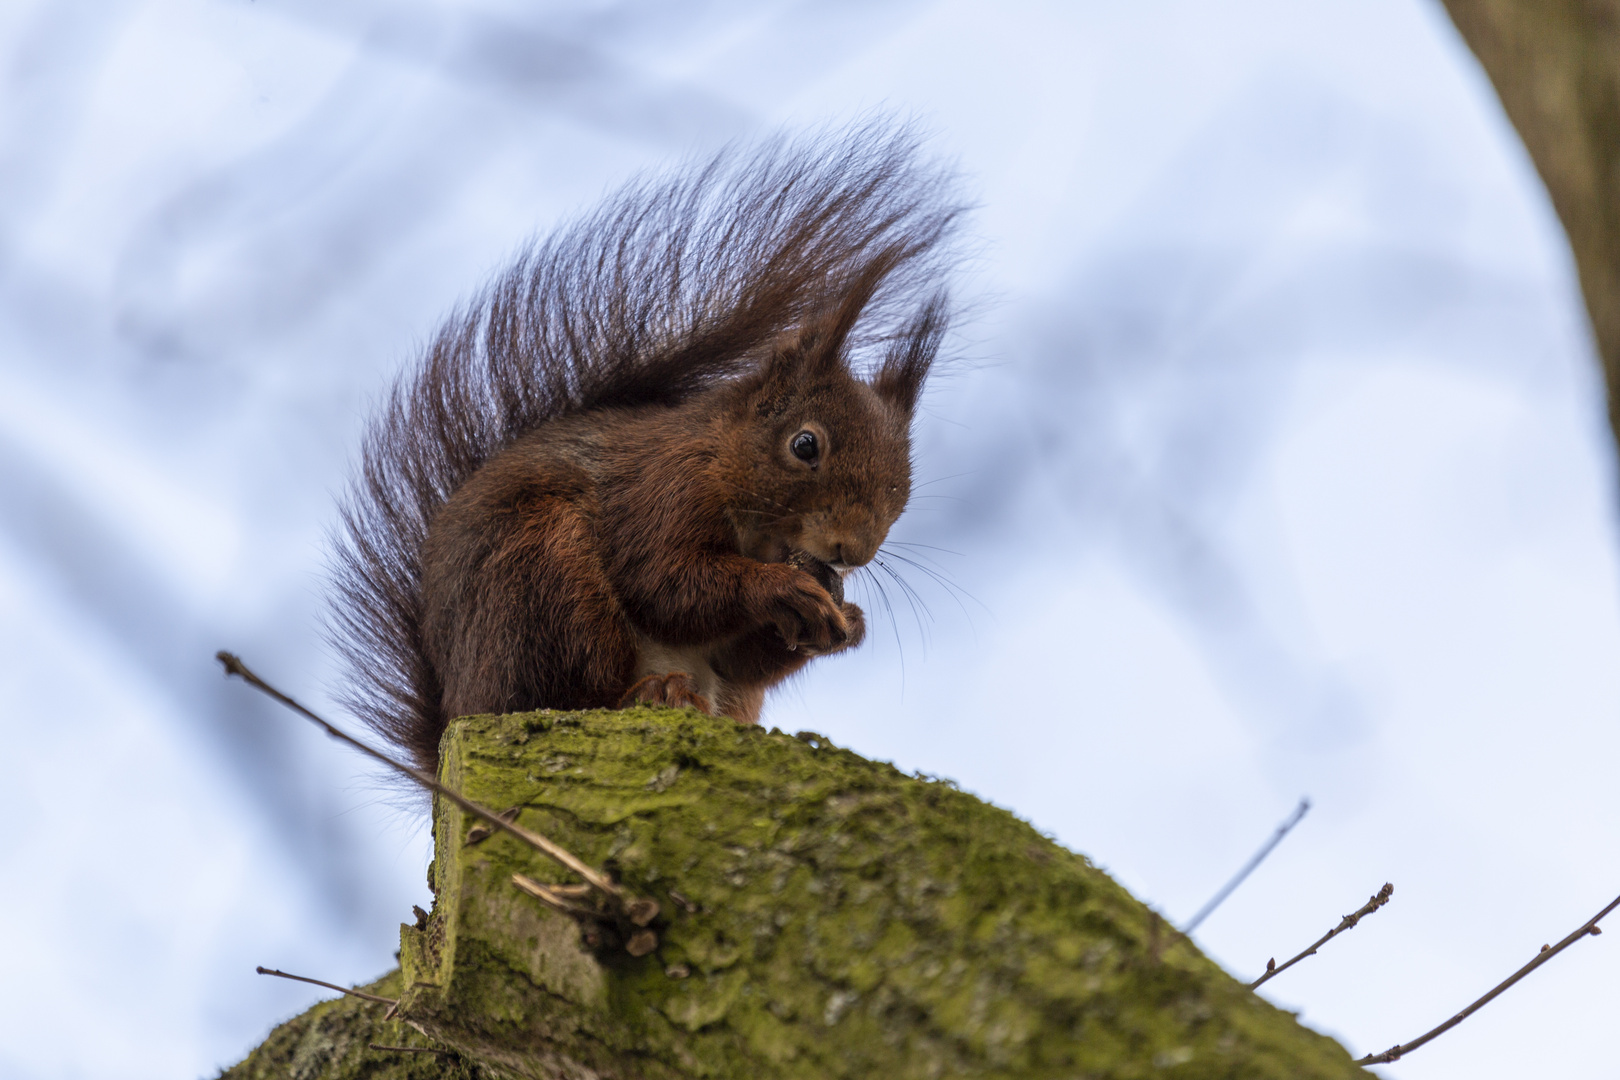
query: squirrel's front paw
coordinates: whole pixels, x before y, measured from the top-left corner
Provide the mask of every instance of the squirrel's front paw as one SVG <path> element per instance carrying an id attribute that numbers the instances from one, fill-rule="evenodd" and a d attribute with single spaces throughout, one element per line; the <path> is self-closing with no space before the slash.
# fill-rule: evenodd
<path id="1" fill-rule="evenodd" d="M 804 649 L 812 654 L 823 653 L 845 646 L 850 636 L 850 628 L 841 604 L 834 600 L 830 593 L 804 571 L 778 564 L 782 571 L 766 607 L 763 621 L 775 625 L 789 649 Z"/>
<path id="2" fill-rule="evenodd" d="M 853 603 L 841 602 L 840 609 L 846 628 L 843 640 L 823 649 L 806 644 L 799 647 L 800 651 L 812 656 L 826 655 L 843 651 L 859 646 L 863 642 L 866 632 L 866 625 L 862 609 Z"/>

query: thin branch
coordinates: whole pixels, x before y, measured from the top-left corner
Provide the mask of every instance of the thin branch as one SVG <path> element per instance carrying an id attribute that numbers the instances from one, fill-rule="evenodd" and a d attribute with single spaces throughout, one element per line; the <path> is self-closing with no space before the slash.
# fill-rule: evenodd
<path id="1" fill-rule="evenodd" d="M 554 910 L 567 915 L 584 918 L 600 918 L 600 912 L 574 902 L 577 898 L 564 893 L 556 887 L 538 882 L 520 873 L 514 873 L 511 879 L 514 885 Z"/>
<path id="2" fill-rule="evenodd" d="M 1190 935 L 1260 864 L 1305 815 L 1311 806 L 1308 798 L 1301 798 L 1298 805 L 1289 817 L 1277 829 L 1273 835 L 1227 884 L 1220 889 L 1195 915 L 1183 929 L 1183 933 Z"/>
<path id="3" fill-rule="evenodd" d="M 1320 947 L 1340 933 L 1354 928 L 1364 916 L 1370 915 L 1386 904 L 1392 896 L 1393 884 L 1385 883 L 1381 889 L 1356 911 L 1343 917 L 1340 923 L 1308 948 L 1278 967 L 1274 959 L 1268 960 L 1265 974 L 1247 986 L 1252 990 L 1306 958 L 1315 954 Z"/>
<path id="4" fill-rule="evenodd" d="M 514 885 L 553 910 L 580 920 L 602 921 L 602 912 L 579 903 L 588 898 L 588 886 L 551 885 L 535 881 L 523 874 L 514 873 L 510 879 Z M 625 942 L 625 950 L 636 958 L 646 955 L 658 947 L 658 935 L 648 927 L 659 912 L 659 905 L 650 899 L 642 898 L 631 901 L 623 907 L 623 915 L 635 929 L 628 932 Z M 599 932 L 586 927 L 586 938 L 593 946 L 600 941 Z"/>
<path id="5" fill-rule="evenodd" d="M 259 966 L 255 969 L 258 974 L 272 976 L 311 984 L 327 988 L 351 996 L 373 1002 L 397 1006 L 397 1000 L 355 990 L 320 980 L 286 973 L 279 970 Z"/>
<path id="6" fill-rule="evenodd" d="M 1543 964 L 1577 941 L 1589 935 L 1595 936 L 1603 933 L 1597 924 L 1620 904 L 1618 896 L 1593 917 L 1554 946 L 1543 945 L 1538 955 L 1511 976 L 1447 1021 L 1410 1042 L 1396 1045 L 1379 1054 L 1366 1056 L 1356 1061 L 1357 1066 L 1394 1062 L 1454 1027 Z"/>
<path id="7" fill-rule="evenodd" d="M 627 898 L 619 886 L 563 848 L 541 835 L 528 830 L 459 794 L 425 773 L 398 761 L 345 733 L 285 694 L 270 686 L 245 666 L 239 658 L 230 652 L 221 650 L 216 655 L 228 675 L 236 676 L 320 726 L 329 735 L 379 761 L 454 803 L 464 811 L 480 818 L 492 827 L 506 832 L 580 876 L 615 901 L 623 901 Z"/>

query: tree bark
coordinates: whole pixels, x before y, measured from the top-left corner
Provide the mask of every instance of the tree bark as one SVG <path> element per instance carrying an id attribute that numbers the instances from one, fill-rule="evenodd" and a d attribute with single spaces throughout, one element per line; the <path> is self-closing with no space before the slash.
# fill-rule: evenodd
<path id="1" fill-rule="evenodd" d="M 1620 435 L 1620 243 L 1620 0 L 1443 0 L 1454 23 L 1488 74 L 1508 115 L 1523 140 L 1547 188 L 1570 241 L 1607 383 L 1611 427 Z"/>
<path id="2" fill-rule="evenodd" d="M 443 743 L 443 780 L 489 808 L 519 808 L 519 823 L 617 876 L 629 893 L 658 901 L 657 950 L 638 959 L 624 949 L 627 930 L 555 913 L 512 884 L 513 873 L 556 884 L 572 877 L 503 832 L 482 839 L 462 812 L 440 799 L 435 819 L 435 908 L 422 927 L 403 926 L 400 1019 L 463 1057 L 433 1065 L 531 1078 L 735 1078 L 1148 1077 L 1314 1078 L 1363 1076 L 1343 1048 L 1252 994 L 1095 867 L 1009 814 L 938 781 L 904 775 L 806 734 L 796 737 L 683 711 L 643 709 L 619 713 L 538 713 L 457 720 Z M 383 1006 L 326 1004 L 316 1010 L 341 1011 L 376 1026 Z M 227 1076 L 254 1078 L 263 1048 Z M 399 1074 L 295 1071 L 303 1079 Z"/>

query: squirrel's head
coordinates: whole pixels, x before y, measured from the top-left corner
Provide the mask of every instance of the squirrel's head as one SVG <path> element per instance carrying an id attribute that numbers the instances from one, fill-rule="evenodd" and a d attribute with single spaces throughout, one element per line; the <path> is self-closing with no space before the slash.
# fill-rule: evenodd
<path id="1" fill-rule="evenodd" d="M 939 304 L 931 304 L 901 333 L 872 377 L 860 378 L 850 368 L 844 346 L 849 333 L 841 310 L 777 341 L 759 371 L 737 384 L 716 465 L 728 493 L 728 504 L 743 552 L 764 561 L 781 561 L 797 550 L 844 571 L 870 562 L 909 500 L 911 484 L 910 423 L 942 329 Z"/>

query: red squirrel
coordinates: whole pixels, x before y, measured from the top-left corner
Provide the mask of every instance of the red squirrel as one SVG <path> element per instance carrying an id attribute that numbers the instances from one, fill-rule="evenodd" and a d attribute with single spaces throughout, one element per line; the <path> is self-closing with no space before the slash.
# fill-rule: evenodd
<path id="1" fill-rule="evenodd" d="M 359 475 L 341 509 L 331 629 L 352 670 L 347 702 L 373 728 L 431 772 L 447 720 L 458 715 L 662 703 L 757 722 L 766 690 L 819 656 L 857 646 L 866 632 L 862 609 L 843 599 L 843 575 L 872 561 L 911 493 L 911 421 L 947 324 L 951 241 L 961 211 L 946 173 L 917 163 L 916 136 L 872 123 L 851 132 L 732 151 L 668 177 L 634 181 L 591 212 L 539 242 L 440 329 L 416 365 L 400 377 L 366 434 Z"/>

